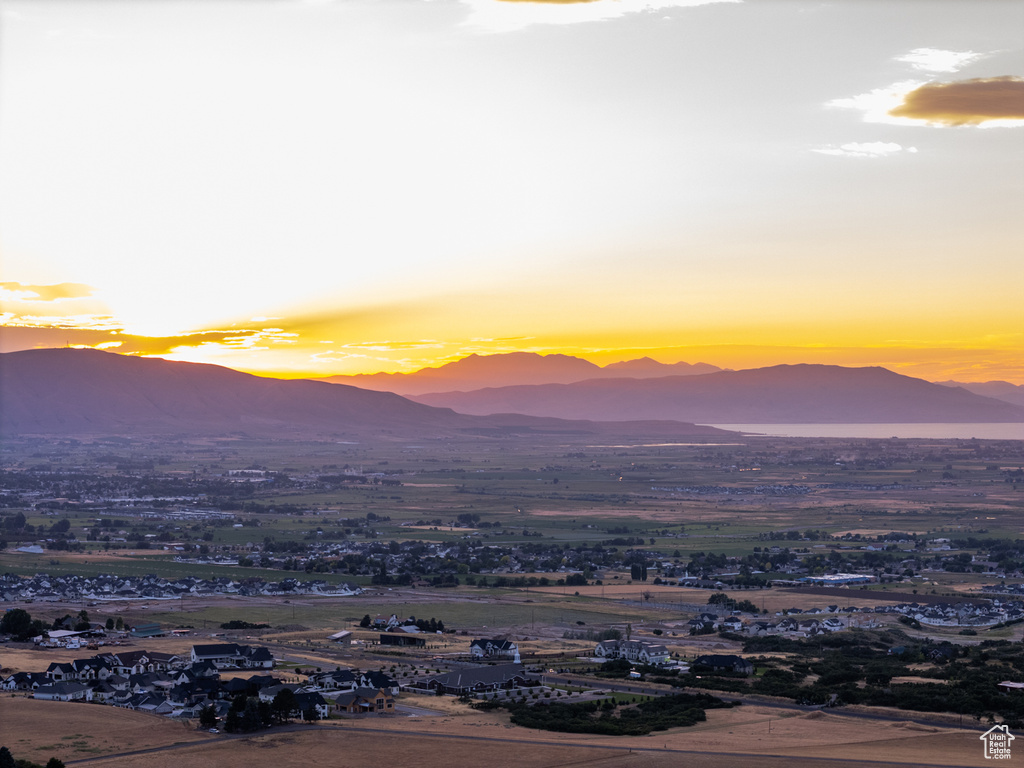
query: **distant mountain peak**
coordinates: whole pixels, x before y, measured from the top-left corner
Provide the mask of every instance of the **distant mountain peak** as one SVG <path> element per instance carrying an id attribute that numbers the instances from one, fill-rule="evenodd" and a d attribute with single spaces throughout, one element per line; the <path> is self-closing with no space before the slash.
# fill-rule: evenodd
<path id="1" fill-rule="evenodd" d="M 474 353 L 455 361 L 413 372 L 396 374 L 384 373 L 329 377 L 325 380 L 334 383 L 346 383 L 365 388 L 411 396 L 444 391 L 469 391 L 491 387 L 545 384 L 565 384 L 592 379 L 620 377 L 636 378 L 711 373 L 722 369 L 704 363 L 690 364 L 686 363 L 664 364 L 648 357 L 615 363 L 602 367 L 581 358 L 559 353 L 544 354 L 523 351 L 488 355 Z"/>

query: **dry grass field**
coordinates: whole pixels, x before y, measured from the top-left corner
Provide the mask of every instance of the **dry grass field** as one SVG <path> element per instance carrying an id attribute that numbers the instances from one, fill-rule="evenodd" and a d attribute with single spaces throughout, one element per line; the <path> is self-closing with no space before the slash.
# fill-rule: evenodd
<path id="1" fill-rule="evenodd" d="M 892 720 L 863 719 L 840 714 L 804 713 L 754 706 L 708 712 L 708 721 L 690 729 L 677 729 L 644 737 L 608 737 L 551 733 L 509 726 L 505 714 L 472 712 L 452 700 L 406 699 L 406 703 L 430 705 L 438 710 L 434 716 L 348 719 L 303 728 L 275 730 L 252 736 L 210 735 L 158 717 L 105 707 L 6 697 L 0 700 L 0 739 L 17 756 L 44 762 L 53 755 L 72 765 L 89 765 L 104 768 L 178 768 L 206 765 L 230 768 L 271 765 L 279 768 L 366 763 L 453 767 L 458 766 L 676 766 L 690 763 L 711 768 L 762 768 L 787 764 L 815 766 L 979 766 L 985 763 L 979 738 L 982 728 L 959 730 Z"/>

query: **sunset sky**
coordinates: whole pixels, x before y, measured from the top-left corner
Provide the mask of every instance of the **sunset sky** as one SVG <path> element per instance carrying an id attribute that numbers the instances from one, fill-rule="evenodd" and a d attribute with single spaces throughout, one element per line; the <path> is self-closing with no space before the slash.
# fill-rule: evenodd
<path id="1" fill-rule="evenodd" d="M 613 0 L 533 2 L 501 0 L 5 1 L 0 15 L 0 350 L 81 344 L 288 376 L 411 370 L 465 356 L 521 350 L 575 354 L 601 364 L 642 356 L 739 368 L 798 362 L 875 365 L 932 380 L 1024 382 L 1024 8 L 1018 1 Z"/>

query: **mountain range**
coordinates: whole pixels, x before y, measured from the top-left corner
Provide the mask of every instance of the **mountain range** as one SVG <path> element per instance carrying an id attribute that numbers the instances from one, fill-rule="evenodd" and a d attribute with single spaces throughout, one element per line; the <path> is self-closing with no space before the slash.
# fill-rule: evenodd
<path id="1" fill-rule="evenodd" d="M 928 382 L 877 368 L 849 368 L 825 365 L 784 365 L 757 369 L 637 378 L 621 376 L 623 371 L 660 371 L 655 361 L 634 361 L 614 368 L 620 376 L 561 383 L 518 385 L 426 394 L 409 397 L 323 381 L 278 379 L 251 375 L 223 367 L 120 355 L 91 349 L 42 349 L 0 354 L 0 435 L 239 435 L 268 437 L 389 438 L 524 434 L 664 435 L 683 436 L 728 434 L 699 424 L 983 422 L 1024 423 L 1024 407 L 956 387 Z M 570 358 L 508 355 L 497 361 L 481 357 L 465 364 L 464 370 L 516 370 L 519 360 L 536 370 L 552 364 L 562 371 L 585 369 Z M 1013 384 L 998 389 L 1013 394 Z"/>
<path id="2" fill-rule="evenodd" d="M 719 429 L 662 421 L 656 424 L 605 424 L 515 415 L 484 417 L 458 414 L 449 409 L 416 403 L 395 394 L 311 380 L 287 380 L 255 376 L 219 366 L 127 356 L 90 349 L 39 349 L 0 354 L 0 435 L 111 435 L 140 436 L 239 435 L 269 437 L 438 437 L 451 435 L 556 434 L 645 434 L 683 436 L 729 434 Z"/>
<path id="3" fill-rule="evenodd" d="M 959 387 L 976 394 L 1004 401 L 1024 407 L 1024 386 L 1004 381 L 997 381 L 966 383 L 951 381 L 936 382 L 942 386 Z"/>
<path id="4" fill-rule="evenodd" d="M 321 380 L 333 383 L 354 385 L 366 389 L 392 392 L 406 396 L 449 391 L 468 391 L 487 387 L 544 384 L 564 384 L 600 378 L 647 378 L 674 375 L 697 375 L 723 370 L 707 363 L 686 363 L 664 364 L 647 357 L 599 366 L 584 359 L 562 354 L 541 355 L 524 351 L 504 354 L 486 355 L 473 354 L 442 366 L 426 368 L 410 373 L 381 373 L 331 376 Z"/>
<path id="5" fill-rule="evenodd" d="M 412 397 L 415 401 L 471 414 L 500 413 L 506 412 L 576 419 L 636 420 L 661 418 L 708 424 L 834 423 L 1024 422 L 1024 407 L 974 393 L 958 387 L 945 386 L 898 374 L 879 367 L 850 368 L 837 366 L 801 364 L 692 375 L 640 379 L 626 378 L 585 380 L 568 384 L 521 385 L 427 394 Z"/>

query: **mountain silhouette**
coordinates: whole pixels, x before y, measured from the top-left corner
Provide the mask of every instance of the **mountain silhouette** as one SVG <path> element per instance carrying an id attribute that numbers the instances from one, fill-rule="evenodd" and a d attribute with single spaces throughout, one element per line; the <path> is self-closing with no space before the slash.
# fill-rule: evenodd
<path id="1" fill-rule="evenodd" d="M 837 366 L 802 364 L 649 379 L 594 379 L 570 384 L 499 387 L 466 392 L 435 393 L 411 398 L 419 402 L 452 408 L 467 415 L 510 412 L 576 419 L 600 418 L 604 420 L 669 419 L 708 424 L 835 423 L 1020 422 L 1024 422 L 1024 408 L 995 399 L 897 374 L 880 367 L 850 368 Z"/>
<path id="2" fill-rule="evenodd" d="M 728 433 L 713 428 L 671 423 L 621 425 L 533 417 L 514 414 L 488 418 L 458 414 L 449 409 L 416 403 L 397 395 L 319 381 L 279 379 L 255 376 L 219 366 L 127 356 L 90 349 L 39 349 L 0 354 L 0 435 L 167 435 L 238 435 L 275 437 L 432 436 L 511 433 L 712 435 Z"/>
<path id="3" fill-rule="evenodd" d="M 488 387 L 545 384 L 566 384 L 590 379 L 618 377 L 644 378 L 656 376 L 702 374 L 722 369 L 705 363 L 690 364 L 686 363 L 662 364 L 648 357 L 611 364 L 603 367 L 577 357 L 561 354 L 544 355 L 526 352 L 486 355 L 473 354 L 450 363 L 409 373 L 381 373 L 331 376 L 321 380 L 381 391 L 388 391 L 408 396 L 447 391 L 467 391 Z"/>

